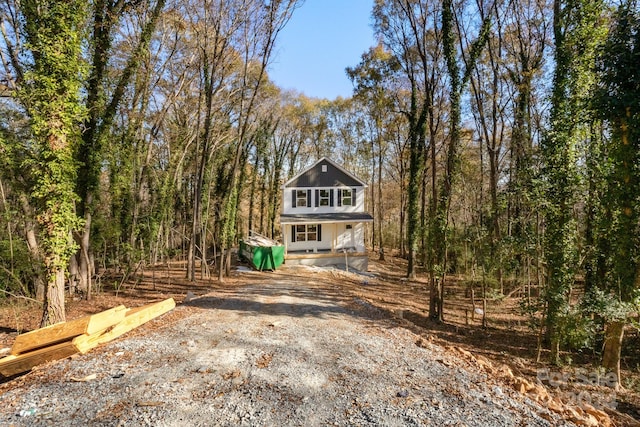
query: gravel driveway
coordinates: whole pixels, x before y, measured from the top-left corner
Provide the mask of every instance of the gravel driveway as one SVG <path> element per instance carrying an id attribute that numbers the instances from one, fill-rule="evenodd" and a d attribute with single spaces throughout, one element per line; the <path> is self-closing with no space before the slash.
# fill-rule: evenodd
<path id="1" fill-rule="evenodd" d="M 120 340 L 109 343 L 88 354 L 46 366 L 16 381 L 16 386 L 0 396 L 0 426 L 62 425 L 243 426 L 319 425 L 434 426 L 531 426 L 566 425 L 557 416 L 509 388 L 500 385 L 482 373 L 468 371 L 458 366 L 454 357 L 435 344 L 416 345 L 418 337 L 362 300 L 345 298 L 338 290 L 292 276 L 258 286 L 241 287 L 227 292 L 209 294 L 180 305 L 171 313 L 153 321 Z"/>

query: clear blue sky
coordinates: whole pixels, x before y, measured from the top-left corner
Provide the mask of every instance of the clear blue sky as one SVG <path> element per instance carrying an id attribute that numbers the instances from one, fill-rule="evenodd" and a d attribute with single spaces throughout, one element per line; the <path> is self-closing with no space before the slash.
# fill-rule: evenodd
<path id="1" fill-rule="evenodd" d="M 295 11 L 291 19 L 279 35 L 276 46 L 276 52 L 269 70 L 270 79 L 283 89 L 294 89 L 311 97 L 334 99 L 338 96 L 350 97 L 352 93 L 352 85 L 345 72 L 345 67 L 353 67 L 359 63 L 362 54 L 375 44 L 370 16 L 374 0 L 305 0 L 304 4 Z"/>

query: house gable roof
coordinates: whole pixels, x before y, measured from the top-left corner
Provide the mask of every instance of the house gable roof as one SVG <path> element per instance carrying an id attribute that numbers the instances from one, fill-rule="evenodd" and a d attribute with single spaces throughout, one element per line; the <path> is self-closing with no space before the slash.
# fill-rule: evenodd
<path id="1" fill-rule="evenodd" d="M 337 187 L 342 186 L 351 187 L 358 186 L 367 187 L 367 184 L 334 162 L 324 156 L 314 164 L 301 172 L 292 178 L 283 185 L 284 188 L 291 187 L 301 188 L 308 187 Z M 326 166 L 326 172 L 323 172 L 323 166 Z"/>

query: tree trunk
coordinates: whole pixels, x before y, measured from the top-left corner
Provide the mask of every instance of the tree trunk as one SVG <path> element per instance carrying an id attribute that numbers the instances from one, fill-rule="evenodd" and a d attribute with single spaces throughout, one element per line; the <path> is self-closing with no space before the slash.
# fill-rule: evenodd
<path id="1" fill-rule="evenodd" d="M 603 353 L 602 366 L 607 370 L 607 374 L 611 372 L 614 373 L 617 380 L 616 389 L 618 388 L 621 379 L 620 372 L 620 360 L 625 324 L 621 321 L 613 321 L 608 324 L 606 328 L 605 340 Z"/>
<path id="2" fill-rule="evenodd" d="M 92 289 L 91 278 L 94 272 L 90 260 L 90 234 L 92 219 L 91 213 L 87 210 L 85 214 L 85 222 L 84 227 L 80 235 L 75 237 L 79 246 L 79 251 L 75 254 L 78 267 L 78 272 L 77 276 L 78 282 L 78 288 L 83 292 L 87 301 L 91 300 L 92 294 Z M 89 201 L 89 205 L 93 202 Z"/>
<path id="3" fill-rule="evenodd" d="M 35 291 L 36 300 L 43 303 L 45 300 L 46 285 L 42 268 L 43 263 L 42 256 L 36 233 L 36 227 L 31 218 L 33 218 L 33 212 L 26 195 L 22 194 L 19 198 L 25 218 L 26 226 L 25 236 L 27 245 L 31 258 L 36 266 L 35 271 L 36 273 L 33 279 Z"/>
<path id="4" fill-rule="evenodd" d="M 371 145 L 371 167 L 372 171 L 371 176 L 370 206 L 370 212 L 374 219 L 372 223 L 371 232 L 371 247 L 373 252 L 375 252 L 375 248 L 377 241 L 376 237 L 380 232 L 377 228 L 377 223 L 375 191 L 376 187 L 375 185 L 376 167 L 376 159 L 374 154 L 375 148 L 375 144 L 372 140 Z M 382 202 L 379 199 L 378 203 Z"/>
<path id="5" fill-rule="evenodd" d="M 63 269 L 59 269 L 51 276 L 51 280 L 48 284 L 42 320 L 41 319 L 40 327 L 45 327 L 54 324 L 66 321 L 65 308 L 65 297 L 64 293 L 65 285 L 65 272 Z"/>
<path id="6" fill-rule="evenodd" d="M 275 240 L 276 232 L 275 227 L 278 208 L 278 202 L 277 204 L 280 188 L 279 186 L 280 182 L 280 174 L 282 163 L 280 163 L 275 169 L 273 173 L 274 175 L 270 184 L 269 193 L 268 203 L 269 207 L 269 214 L 268 229 L 270 234 L 269 237 Z"/>
<path id="7" fill-rule="evenodd" d="M 377 138 L 379 139 L 378 146 L 378 180 L 377 184 L 378 188 L 378 225 L 379 247 L 379 261 L 385 261 L 384 249 L 383 228 L 383 223 L 384 205 L 383 201 L 382 178 L 382 172 L 383 152 L 380 137 Z"/>
<path id="8" fill-rule="evenodd" d="M 430 292 L 430 304 L 429 317 L 436 320 L 439 316 L 438 313 L 439 301 L 437 292 L 436 263 L 437 265 L 436 250 L 436 246 L 434 242 L 434 225 L 436 218 L 438 194 L 437 181 L 437 169 L 435 139 L 435 129 L 432 117 L 430 120 L 430 148 L 431 190 L 430 219 L 429 254 Z"/>
<path id="9" fill-rule="evenodd" d="M 201 256 L 200 265 L 200 277 L 202 280 L 210 278 L 210 274 L 208 262 L 207 245 L 208 221 L 204 219 L 203 223 L 202 228 L 200 235 Z M 208 187 L 206 192 L 207 198 L 206 206 L 204 210 L 203 218 L 209 218 L 209 214 L 211 205 L 211 192 Z"/>
<path id="10" fill-rule="evenodd" d="M 261 160 L 260 154 L 260 150 L 257 149 L 255 162 L 254 162 L 251 174 L 249 199 L 248 220 L 248 232 L 251 233 L 255 228 L 254 224 L 255 196 L 256 190 L 259 165 Z M 265 198 L 264 191 L 264 176 L 263 176 L 261 188 L 262 189 L 261 194 L 259 212 L 259 216 L 260 220 L 258 225 L 259 233 L 264 234 L 263 225 L 264 202 Z"/>
<path id="11" fill-rule="evenodd" d="M 444 295 L 445 291 L 446 279 L 446 275 L 442 274 L 440 277 L 437 288 L 438 292 L 437 310 L 438 314 L 437 320 L 442 323 L 445 321 L 444 316 L 444 300 L 445 296 Z"/>
<path id="12" fill-rule="evenodd" d="M 195 241 L 193 233 L 193 226 L 192 228 L 192 234 L 188 244 L 187 255 L 187 266 L 186 277 L 189 281 L 194 282 L 195 280 Z"/>
<path id="13" fill-rule="evenodd" d="M 120 75 L 109 100 L 103 90 L 106 79 L 112 79 L 113 75 L 108 72 L 107 68 L 112 46 L 112 33 L 117 26 L 118 20 L 124 13 L 125 3 L 99 1 L 93 4 L 93 18 L 90 44 L 93 48 L 91 72 L 88 77 L 85 103 L 87 114 L 82 125 L 82 141 L 76 153 L 79 168 L 76 185 L 81 201 L 78 212 L 85 217 L 85 228 L 80 239 L 80 253 L 85 255 L 79 257 L 79 284 L 87 289 L 87 298 L 91 296 L 91 278 L 93 268 L 87 260 L 91 258 L 90 235 L 91 214 L 94 209 L 93 202 L 99 186 L 102 163 L 102 147 L 123 99 L 132 77 L 140 66 L 141 59 L 147 50 L 166 0 L 159 0 L 149 12 L 149 18 L 143 25 L 138 42 Z"/>
<path id="14" fill-rule="evenodd" d="M 202 202 L 205 171 L 207 167 L 209 156 L 209 123 L 211 120 L 211 99 L 208 99 L 207 115 L 203 140 L 203 146 L 194 185 L 194 199 L 191 228 L 191 234 L 189 242 L 187 270 L 187 279 L 193 283 L 195 280 L 195 276 L 197 253 L 202 231 Z"/>
<path id="15" fill-rule="evenodd" d="M 32 258 L 37 265 L 40 266 L 42 262 L 41 255 L 36 235 L 35 229 L 31 227 L 26 230 L 26 240 L 28 248 Z M 34 281 L 36 300 L 41 302 L 45 302 L 45 294 L 46 290 L 45 281 L 43 277 L 41 268 L 37 268 L 37 273 L 33 279 Z"/>
<path id="16" fill-rule="evenodd" d="M 75 295 L 77 291 L 77 283 L 78 269 L 77 258 L 75 255 L 70 257 L 68 271 L 69 269 L 69 275 L 68 279 L 69 285 L 68 284 L 69 291 L 69 295 Z"/>
<path id="17" fill-rule="evenodd" d="M 487 42 L 490 31 L 491 20 L 489 16 L 483 16 L 483 10 L 479 10 L 482 18 L 482 22 L 477 39 L 470 44 L 470 51 L 468 57 L 464 55 L 464 71 L 458 62 L 457 34 L 455 30 L 458 26 L 455 7 L 452 0 L 443 0 L 441 20 L 442 30 L 442 47 L 449 81 L 449 98 L 450 104 L 449 131 L 444 172 L 441 181 L 439 197 L 437 201 L 436 215 L 433 220 L 431 244 L 435 246 L 434 253 L 435 265 L 439 270 L 440 281 L 439 286 L 439 312 L 430 314 L 433 316 L 437 315 L 439 320 L 443 322 L 444 291 L 447 271 L 449 214 L 453 191 L 453 186 L 461 170 L 460 159 L 462 116 L 461 102 L 464 89 L 479 59 L 481 51 Z"/>
<path id="18" fill-rule="evenodd" d="M 420 217 L 420 200 L 422 176 L 424 167 L 424 160 L 425 125 L 430 103 L 426 99 L 419 112 L 417 88 L 412 83 L 411 106 L 411 110 L 409 114 L 409 127 L 410 155 L 408 197 L 407 230 L 408 262 L 407 277 L 413 280 L 416 276 L 416 261 L 418 249 L 418 240 L 421 220 Z"/>
<path id="19" fill-rule="evenodd" d="M 223 281 L 224 283 L 224 267 L 225 253 L 226 251 L 224 246 L 221 246 L 218 258 L 219 262 L 218 263 L 218 271 L 217 269 L 218 277 L 218 282 L 222 283 Z"/>
<path id="20" fill-rule="evenodd" d="M 498 181 L 499 177 L 498 164 L 499 149 L 495 140 L 495 134 L 492 140 L 493 147 L 489 147 L 489 140 L 487 143 L 490 167 L 490 185 L 491 207 L 490 243 L 492 262 L 497 264 L 496 268 L 497 277 L 500 287 L 500 293 L 504 296 L 504 286 L 502 274 L 502 268 L 498 246 L 501 239 L 501 234 L 499 216 L 500 209 L 498 199 Z"/>
<path id="21" fill-rule="evenodd" d="M 10 262 L 9 262 L 11 274 L 15 273 L 14 272 L 15 261 L 14 256 L 14 251 L 13 238 L 12 225 L 10 220 L 11 216 L 9 207 L 8 206 L 4 189 L 4 184 L 0 178 L 0 194 L 4 211 L 5 211 L 7 228 L 7 234 L 9 242 Z"/>
<path id="22" fill-rule="evenodd" d="M 399 232 L 400 230 L 399 246 L 400 256 L 404 259 L 407 255 L 405 234 L 406 224 L 406 213 L 407 209 L 406 204 L 407 192 L 405 186 L 405 172 L 404 161 L 401 156 L 399 161 L 400 165 L 400 186 L 401 196 L 400 203 L 400 225 Z"/>
<path id="23" fill-rule="evenodd" d="M 438 311 L 440 306 L 439 299 L 439 289 L 438 280 L 435 274 L 431 273 L 430 276 L 430 288 L 429 311 L 429 317 L 432 319 L 438 319 L 439 315 L 438 316 Z"/>
<path id="24" fill-rule="evenodd" d="M 428 223 L 430 216 L 427 214 L 430 213 L 429 198 L 429 172 L 426 167 L 423 170 L 421 181 L 421 215 L 420 213 L 421 220 L 420 227 L 421 249 L 421 260 L 423 265 L 429 265 L 430 256 L 428 251 L 429 241 L 429 234 Z M 425 148 L 425 158 L 428 151 Z M 428 163 L 425 159 L 425 165 Z"/>

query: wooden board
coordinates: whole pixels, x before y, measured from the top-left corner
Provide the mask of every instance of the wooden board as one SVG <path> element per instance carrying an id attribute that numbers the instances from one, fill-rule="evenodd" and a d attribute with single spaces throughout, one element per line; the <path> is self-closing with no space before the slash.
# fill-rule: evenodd
<path id="1" fill-rule="evenodd" d="M 34 330 L 16 337 L 10 353 L 15 356 L 39 348 L 50 346 L 61 342 L 70 340 L 75 337 L 84 334 L 94 334 L 120 322 L 124 319 L 126 308 L 122 305 L 96 314 L 87 316 L 82 318 L 67 322 L 58 323 L 47 327 Z"/>
<path id="2" fill-rule="evenodd" d="M 132 309 L 127 309 L 122 305 L 101 313 L 79 319 L 71 322 L 61 323 L 27 333 L 17 337 L 13 347 L 22 352 L 0 359 L 0 374 L 8 377 L 31 370 L 36 365 L 68 357 L 79 352 L 85 353 L 98 345 L 109 341 L 175 308 L 175 301 L 171 298 L 163 301 Z"/>
<path id="3" fill-rule="evenodd" d="M 10 355 L 0 359 L 0 373 L 6 377 L 8 377 L 31 370 L 36 365 L 65 358 L 77 353 L 78 351 L 71 341 L 61 343 L 47 347 L 38 349 L 30 352 L 18 355 Z"/>
<path id="4" fill-rule="evenodd" d="M 75 337 L 72 342 L 78 352 L 84 354 L 99 345 L 110 341 L 163 314 L 175 308 L 175 302 L 172 297 L 163 301 L 127 310 L 126 314 L 123 320 L 117 324 L 102 331 L 92 334 L 85 334 Z"/>

